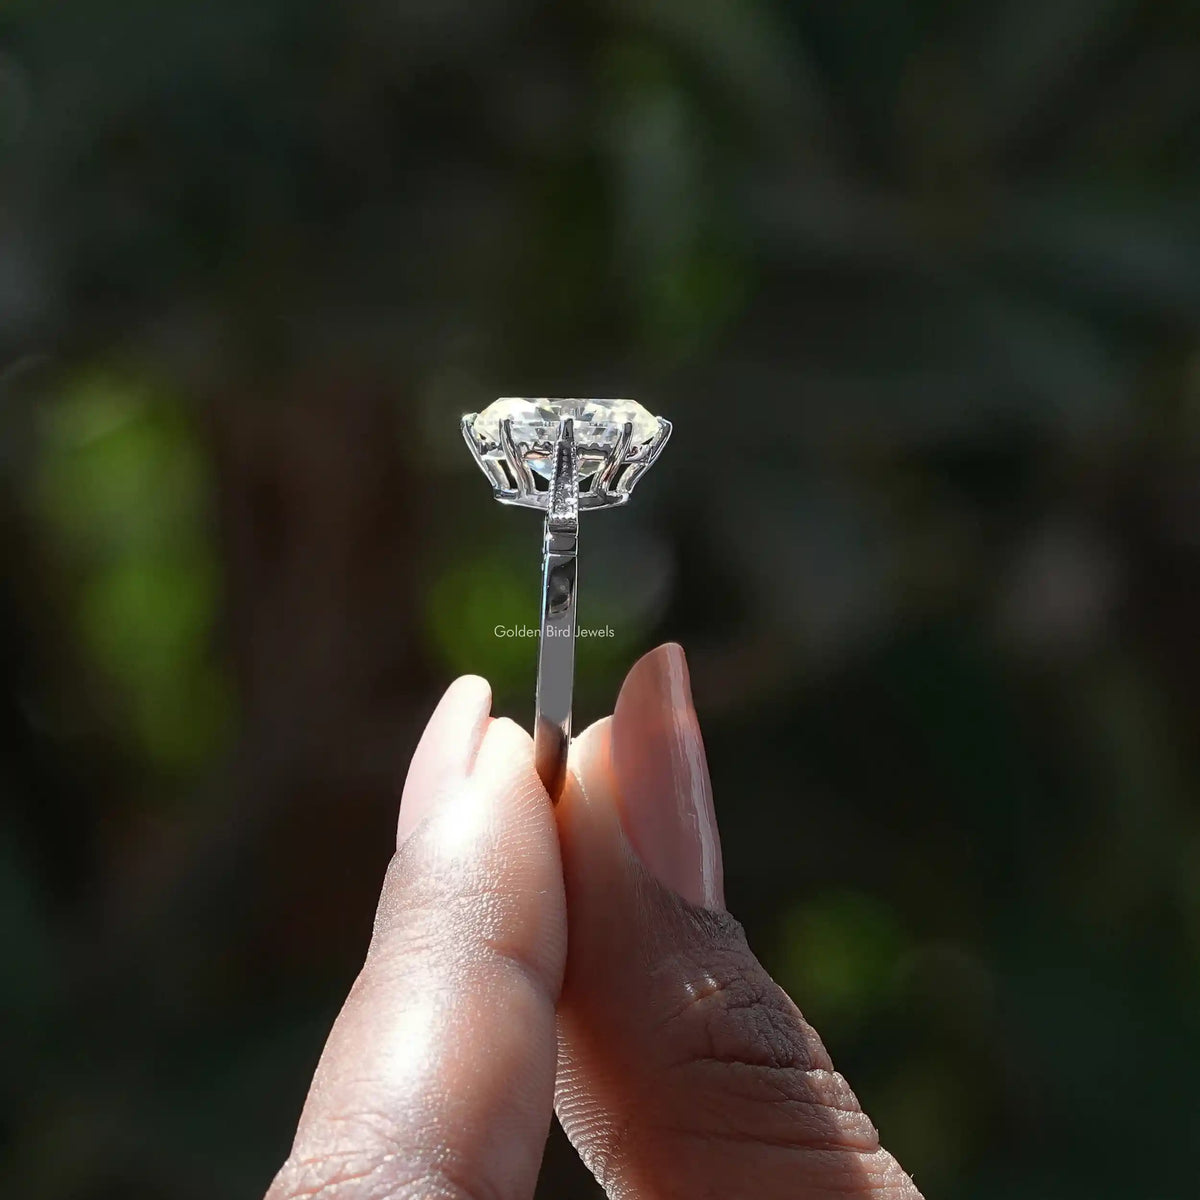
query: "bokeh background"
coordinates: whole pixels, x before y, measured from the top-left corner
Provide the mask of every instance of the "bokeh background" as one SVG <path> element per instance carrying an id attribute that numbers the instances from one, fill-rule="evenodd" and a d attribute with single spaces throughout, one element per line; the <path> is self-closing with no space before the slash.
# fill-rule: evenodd
<path id="1" fill-rule="evenodd" d="M 573 6 L 528 0 L 9 1 L 0 13 L 0 650 L 4 681 L 0 728 L 0 1195 L 27 1200 L 183 1200 L 260 1194 L 282 1158 L 326 1029 L 360 961 L 392 836 L 399 776 L 440 689 L 465 669 L 492 679 L 499 711 L 530 721 L 534 646 L 492 634 L 537 612 L 538 519 L 496 506 L 460 441 L 457 418 L 502 394 L 632 395 L 676 422 L 676 437 L 630 508 L 586 522 L 581 620 L 617 633 L 580 651 L 578 718 L 604 714 L 632 657 L 668 636 L 689 648 L 723 829 L 730 901 L 762 956 L 820 1029 L 892 1148 L 932 1198 L 1007 1200 L 1195 1197 L 1200 1118 L 1200 14 L 1186 1 L 598 0 Z M 556 1133 L 540 1195 L 581 1200 L 596 1191 Z"/>

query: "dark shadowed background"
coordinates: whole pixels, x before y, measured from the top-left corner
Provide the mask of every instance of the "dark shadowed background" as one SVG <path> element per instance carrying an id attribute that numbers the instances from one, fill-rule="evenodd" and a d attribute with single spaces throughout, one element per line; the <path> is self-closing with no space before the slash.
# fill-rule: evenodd
<path id="1" fill-rule="evenodd" d="M 771 3 L 767 0 L 358 0 L 26 1 L 0 10 L 0 606 L 0 1024 L 0 1195 L 22 1200 L 195 1200 L 260 1194 L 283 1156 L 326 1029 L 363 955 L 408 753 L 443 686 L 466 669 L 492 680 L 499 710 L 530 723 L 535 646 L 491 632 L 536 615 L 538 519 L 497 505 L 461 442 L 457 418 L 502 394 L 632 396 L 676 422 L 673 441 L 629 509 L 585 520 L 580 620 L 616 631 L 580 651 L 577 718 L 604 714 L 632 657 L 669 636 L 689 649 L 723 830 L 730 902 L 762 956 L 819 1028 L 893 1150 L 929 1195 L 954 1200 L 1173 1200 L 1196 1195 L 1200 1037 L 1200 14 L 1185 0 Z M 581 1200 L 596 1191 L 556 1133 L 540 1195 Z"/>

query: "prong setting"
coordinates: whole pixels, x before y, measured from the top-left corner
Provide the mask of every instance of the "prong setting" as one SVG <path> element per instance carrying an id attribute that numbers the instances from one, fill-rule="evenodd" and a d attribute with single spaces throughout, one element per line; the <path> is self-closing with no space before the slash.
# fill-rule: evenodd
<path id="1" fill-rule="evenodd" d="M 522 449 L 515 441 L 511 418 L 506 418 L 500 424 L 499 445 L 512 476 L 515 491 L 522 494 L 532 491 L 534 486 L 531 472 L 523 456 Z"/>
<path id="2" fill-rule="evenodd" d="M 657 457 L 670 435 L 671 422 L 653 417 L 633 401 L 523 401 L 507 397 L 482 414 L 470 413 L 462 416 L 461 430 L 473 457 L 492 485 L 494 496 L 501 503 L 547 511 L 551 508 L 551 476 L 557 445 L 565 434 L 577 447 L 578 479 L 578 510 L 585 511 L 625 505 L 634 486 Z M 514 420 L 512 412 L 524 404 L 537 417 Z"/>
<path id="3" fill-rule="evenodd" d="M 637 459 L 629 461 L 615 482 L 616 493 L 627 499 L 635 484 L 656 460 L 669 439 L 673 427 L 670 421 L 657 417 L 658 429 L 653 439 L 642 448 L 642 452 Z"/>

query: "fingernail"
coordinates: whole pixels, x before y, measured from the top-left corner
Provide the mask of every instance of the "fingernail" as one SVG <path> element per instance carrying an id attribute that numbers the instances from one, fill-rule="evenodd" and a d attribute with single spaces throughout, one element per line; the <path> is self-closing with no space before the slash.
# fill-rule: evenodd
<path id="1" fill-rule="evenodd" d="M 477 676 L 463 676 L 450 685 L 432 714 L 414 753 L 404 785 L 397 827 L 397 844 L 398 848 L 435 807 L 448 790 L 462 783 L 470 774 L 490 718 L 491 694 L 488 682 Z"/>
<path id="2" fill-rule="evenodd" d="M 622 687 L 612 720 L 612 764 L 618 787 L 620 815 L 626 836 L 646 867 L 662 882 L 695 904 L 714 909 L 724 908 L 721 850 L 703 741 L 692 700 L 689 673 L 683 648 L 670 642 L 646 655 L 633 666 Z"/>

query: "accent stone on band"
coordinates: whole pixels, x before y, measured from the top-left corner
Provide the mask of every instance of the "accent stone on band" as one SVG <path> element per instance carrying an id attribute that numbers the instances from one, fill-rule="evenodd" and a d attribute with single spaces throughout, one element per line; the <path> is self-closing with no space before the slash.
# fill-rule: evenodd
<path id="1" fill-rule="evenodd" d="M 551 481 L 547 529 L 552 530 L 559 528 L 573 531 L 577 530 L 579 507 L 579 473 L 576 448 L 573 432 L 573 420 L 568 418 L 561 426 L 563 433 L 555 448 L 555 464 Z"/>

